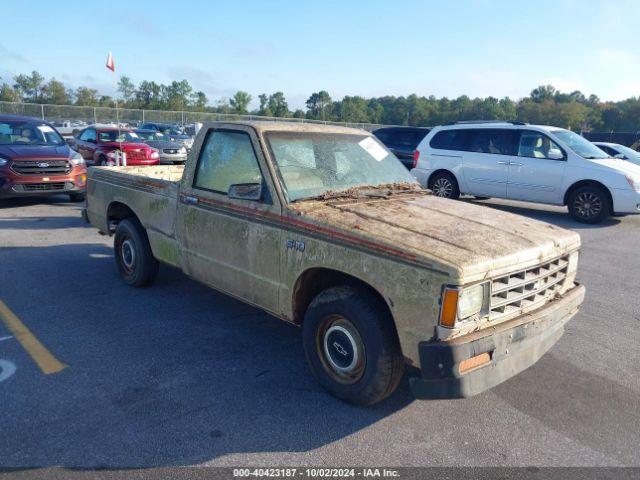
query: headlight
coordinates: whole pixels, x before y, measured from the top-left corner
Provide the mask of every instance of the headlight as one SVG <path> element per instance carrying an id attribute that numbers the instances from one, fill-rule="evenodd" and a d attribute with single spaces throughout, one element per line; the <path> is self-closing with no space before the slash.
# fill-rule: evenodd
<path id="1" fill-rule="evenodd" d="M 440 324 L 445 327 L 452 328 L 463 322 L 473 320 L 479 314 L 483 312 L 485 305 L 488 306 L 489 286 L 489 282 L 479 284 L 466 288 L 450 287 L 446 287 L 443 293 L 440 317 Z"/>
<path id="2" fill-rule="evenodd" d="M 117 155 L 116 151 L 111 151 L 106 154 L 106 155 L 108 158 L 115 159 Z"/>
<path id="3" fill-rule="evenodd" d="M 627 175 L 625 176 L 631 187 L 633 189 L 637 192 L 640 192 L 640 178 Z"/>
<path id="4" fill-rule="evenodd" d="M 71 155 L 70 160 L 73 165 L 81 165 L 85 163 L 84 158 L 77 152 L 73 151 Z"/>
<path id="5" fill-rule="evenodd" d="M 187 150 L 184 146 L 179 149 L 179 153 L 183 154 L 187 153 Z"/>
<path id="6" fill-rule="evenodd" d="M 150 154 L 150 158 L 153 159 L 157 159 L 159 156 L 158 150 L 152 149 L 152 153 Z"/>
<path id="7" fill-rule="evenodd" d="M 8 162 L 8 160 L 0 158 L 0 167 L 5 166 Z"/>

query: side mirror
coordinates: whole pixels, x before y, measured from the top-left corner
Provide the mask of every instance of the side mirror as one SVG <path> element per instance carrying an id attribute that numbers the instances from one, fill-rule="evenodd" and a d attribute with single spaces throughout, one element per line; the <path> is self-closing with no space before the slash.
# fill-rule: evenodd
<path id="1" fill-rule="evenodd" d="M 259 183 L 244 183 L 240 184 L 233 184 L 229 186 L 228 193 L 228 197 L 232 199 L 251 200 L 257 201 L 261 199 L 262 195 L 262 185 Z"/>
<path id="2" fill-rule="evenodd" d="M 555 160 L 562 160 L 564 159 L 564 155 L 560 149 L 557 149 L 553 148 L 548 151 L 547 157 L 550 159 Z"/>
<path id="3" fill-rule="evenodd" d="M 76 142 L 75 138 L 71 137 L 66 137 L 65 140 L 68 146 L 73 148 L 74 147 L 76 146 Z"/>

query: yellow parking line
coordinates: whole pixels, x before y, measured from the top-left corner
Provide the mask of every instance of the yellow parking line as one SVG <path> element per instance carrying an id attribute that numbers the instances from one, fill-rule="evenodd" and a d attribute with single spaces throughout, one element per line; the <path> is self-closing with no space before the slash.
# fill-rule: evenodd
<path id="1" fill-rule="evenodd" d="M 1 299 L 0 301 L 0 319 L 8 328 L 23 347 L 36 363 L 44 374 L 50 374 L 59 372 L 68 366 L 57 360 L 6 305 Z"/>

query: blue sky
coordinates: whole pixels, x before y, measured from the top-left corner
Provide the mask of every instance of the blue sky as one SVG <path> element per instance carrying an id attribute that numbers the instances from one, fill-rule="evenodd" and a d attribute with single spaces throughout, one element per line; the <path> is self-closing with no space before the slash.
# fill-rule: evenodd
<path id="1" fill-rule="evenodd" d="M 578 89 L 610 101 L 640 95 L 640 53 L 638 35 L 640 0 L 562 0 L 336 1 L 249 1 L 238 2 L 118 1 L 103 2 L 31 0 L 27 13 L 14 2 L 11 6 L 22 11 L 3 23 L 0 39 L 0 75 L 3 81 L 11 81 L 12 74 L 37 70 L 47 77 L 54 76 L 71 86 L 88 85 L 110 94 L 114 91 L 113 76 L 104 66 L 109 49 L 114 53 L 117 75 L 125 74 L 137 82 L 144 79 L 165 82 L 186 78 L 213 101 L 230 96 L 238 89 L 250 92 L 256 104 L 258 94 L 283 90 L 291 107 L 302 107 L 309 94 L 324 88 L 336 99 L 346 95 L 374 96 L 411 94 L 443 96 L 525 96 L 537 85 L 550 83 L 565 91 Z"/>

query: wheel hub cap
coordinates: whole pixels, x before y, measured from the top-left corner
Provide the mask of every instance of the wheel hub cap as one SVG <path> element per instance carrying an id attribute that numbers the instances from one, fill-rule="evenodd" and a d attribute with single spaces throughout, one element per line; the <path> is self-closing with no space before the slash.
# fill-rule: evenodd
<path id="1" fill-rule="evenodd" d="M 121 250 L 121 254 L 122 260 L 125 266 L 130 269 L 133 267 L 135 260 L 135 251 L 133 245 L 131 241 L 127 239 L 122 244 Z"/>
<path id="2" fill-rule="evenodd" d="M 451 196 L 453 190 L 453 186 L 449 180 L 441 178 L 434 182 L 433 187 L 433 191 L 436 196 L 443 197 L 447 197 Z"/>
<path id="3" fill-rule="evenodd" d="M 354 339 L 348 330 L 340 326 L 332 326 L 325 334 L 324 346 L 327 357 L 332 367 L 338 371 L 346 373 L 353 370 L 358 361 L 359 352 Z"/>
<path id="4" fill-rule="evenodd" d="M 601 200 L 598 196 L 594 194 L 589 192 L 579 194 L 574 203 L 574 207 L 578 215 L 583 218 L 591 218 L 597 216 L 601 212 L 602 208 L 602 204 Z"/>

